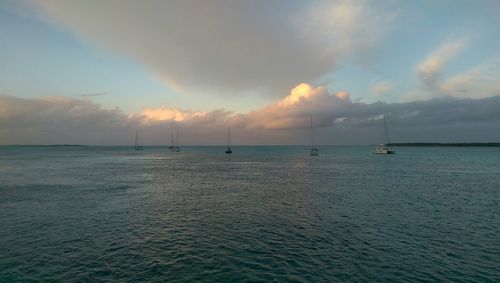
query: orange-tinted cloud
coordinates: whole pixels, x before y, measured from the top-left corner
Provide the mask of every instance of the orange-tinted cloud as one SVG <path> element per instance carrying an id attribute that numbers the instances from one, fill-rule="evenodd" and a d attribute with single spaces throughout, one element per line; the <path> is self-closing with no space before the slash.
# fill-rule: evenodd
<path id="1" fill-rule="evenodd" d="M 180 122 L 192 119 L 196 117 L 202 116 L 206 114 L 204 112 L 186 111 L 176 108 L 171 108 L 163 107 L 161 108 L 146 108 L 139 114 L 142 118 L 149 122 L 172 121 Z"/>

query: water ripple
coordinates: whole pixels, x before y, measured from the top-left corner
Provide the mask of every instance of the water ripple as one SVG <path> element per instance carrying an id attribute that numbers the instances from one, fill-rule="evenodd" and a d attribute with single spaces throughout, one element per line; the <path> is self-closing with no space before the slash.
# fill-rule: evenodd
<path id="1" fill-rule="evenodd" d="M 304 148 L 236 148 L 232 156 L 221 155 L 215 148 L 187 148 L 177 155 L 162 148 L 147 149 L 140 153 L 132 152 L 127 148 L 91 148 L 64 150 L 45 148 L 29 151 L 0 149 L 0 227 L 0 282 L 25 281 L 195 281 L 222 282 L 289 281 L 293 282 L 372 281 L 447 281 L 500 282 L 498 260 L 500 255 L 499 218 L 500 157 L 493 157 L 487 149 L 471 151 L 432 149 L 428 150 L 406 149 L 389 158 L 371 155 L 368 147 L 325 147 L 317 158 L 310 158 Z"/>

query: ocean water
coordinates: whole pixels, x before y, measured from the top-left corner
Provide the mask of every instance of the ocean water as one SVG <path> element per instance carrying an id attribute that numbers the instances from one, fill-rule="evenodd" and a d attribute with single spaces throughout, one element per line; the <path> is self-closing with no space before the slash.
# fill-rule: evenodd
<path id="1" fill-rule="evenodd" d="M 180 153 L 169 152 L 165 147 L 147 147 L 142 151 L 135 151 L 128 147 L 0 147 L 0 282 L 29 281 L 99 281 L 228 282 L 251 281 L 302 282 L 406 282 L 437 281 L 500 282 L 500 148 L 396 148 L 399 154 L 388 156 L 371 154 L 372 147 L 354 147 L 321 147 L 319 156 L 310 158 L 306 147 L 234 147 L 234 154 L 225 156 L 223 147 L 183 147 Z"/>

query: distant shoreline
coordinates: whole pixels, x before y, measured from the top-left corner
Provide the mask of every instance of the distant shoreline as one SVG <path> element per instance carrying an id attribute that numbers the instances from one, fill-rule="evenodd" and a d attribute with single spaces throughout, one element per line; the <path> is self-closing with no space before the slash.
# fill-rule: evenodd
<path id="1" fill-rule="evenodd" d="M 388 144 L 389 146 L 396 147 L 500 147 L 500 143 L 496 143 L 490 142 L 492 143 L 392 143 Z"/>
<path id="2" fill-rule="evenodd" d="M 393 147 L 500 147 L 500 142 L 476 143 L 427 143 L 391 143 L 386 145 Z M 7 145 L 0 145 L 0 147 L 133 147 L 133 145 L 90 145 L 68 144 L 52 144 L 48 145 L 38 144 L 11 144 Z M 309 147 L 309 145 L 233 145 L 236 147 Z M 183 147 L 223 147 L 227 145 L 221 144 L 219 145 L 186 145 Z M 372 145 L 318 145 L 319 147 L 338 146 L 374 146 Z M 144 145 L 144 147 L 168 147 L 168 145 Z"/>
<path id="3" fill-rule="evenodd" d="M 10 145 L 3 145 L 6 146 L 25 147 L 87 147 L 87 145 L 80 145 L 74 144 L 76 145 L 70 144 L 56 144 L 46 145 L 30 144 L 26 145 L 20 144 L 12 144 Z"/>

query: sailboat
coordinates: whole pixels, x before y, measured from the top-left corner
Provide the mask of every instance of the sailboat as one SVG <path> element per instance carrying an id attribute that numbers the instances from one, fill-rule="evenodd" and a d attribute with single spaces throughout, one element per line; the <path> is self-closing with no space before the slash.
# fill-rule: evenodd
<path id="1" fill-rule="evenodd" d="M 137 150 L 143 150 L 144 148 L 138 144 L 138 130 L 136 130 L 135 140 L 134 149 Z"/>
<path id="2" fill-rule="evenodd" d="M 386 137 L 387 141 L 387 144 L 381 144 L 377 146 L 373 152 L 375 154 L 395 154 L 395 150 L 394 152 L 388 145 L 390 144 L 390 140 L 388 130 L 386 125 L 386 121 L 384 116 L 383 118 L 384 128 L 384 133 Z"/>
<path id="3" fill-rule="evenodd" d="M 232 150 L 230 146 L 230 126 L 228 123 L 228 140 L 227 147 L 225 151 L 226 154 L 231 154 L 232 152 Z"/>
<path id="4" fill-rule="evenodd" d="M 310 121 L 311 139 L 311 143 L 310 156 L 315 156 L 319 155 L 319 148 L 315 147 L 314 144 L 314 134 L 313 129 L 312 114 L 310 117 Z"/>
<path id="5" fill-rule="evenodd" d="M 179 152 L 180 151 L 179 142 L 179 130 L 177 127 L 176 132 L 176 147 L 175 145 L 173 150 L 176 152 Z"/>
<path id="6" fill-rule="evenodd" d="M 173 151 L 177 152 L 181 151 L 181 148 L 179 146 L 179 128 L 177 128 L 177 134 L 175 135 L 176 141 L 176 142 L 174 146 Z"/>
<path id="7" fill-rule="evenodd" d="M 175 149 L 174 136 L 173 132 L 172 134 L 171 132 L 171 147 L 170 145 L 168 149 L 172 151 L 176 150 Z"/>

